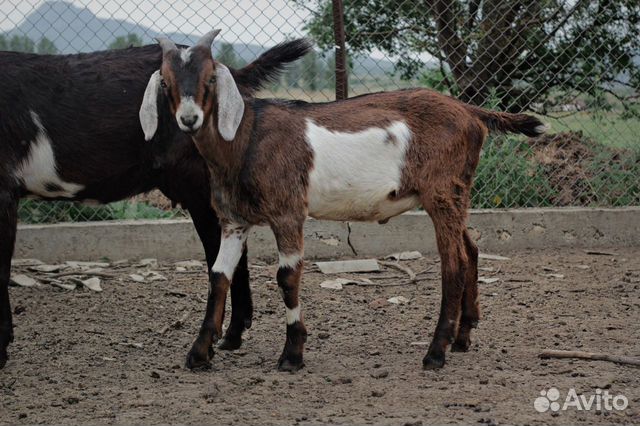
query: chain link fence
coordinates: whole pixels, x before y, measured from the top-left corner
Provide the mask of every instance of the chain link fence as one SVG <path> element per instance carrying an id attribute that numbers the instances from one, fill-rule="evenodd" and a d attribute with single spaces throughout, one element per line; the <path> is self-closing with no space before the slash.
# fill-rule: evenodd
<path id="1" fill-rule="evenodd" d="M 416 86 L 429 87 L 478 105 L 506 111 L 526 111 L 536 114 L 552 127 L 549 135 L 535 139 L 507 136 L 491 137 L 484 149 L 473 193 L 473 207 L 617 206 L 640 205 L 640 109 L 638 103 L 640 80 L 640 3 L 635 0 L 584 1 L 580 0 L 453 0 L 449 1 L 352 0 L 343 2 L 348 66 L 349 96 Z M 213 27 L 224 29 L 213 53 L 220 61 L 236 68 L 245 65 L 267 48 L 286 39 L 304 36 L 314 39 L 317 49 L 290 67 L 282 79 L 259 96 L 324 101 L 335 99 L 334 19 L 331 0 L 181 2 L 140 0 L 72 1 L 1 0 L 0 49 L 48 54 L 84 52 L 152 43 L 155 36 L 164 33 L 178 43 L 190 44 Z M 177 217 L 186 215 L 156 193 L 100 207 L 61 202 L 23 201 L 20 212 L 22 222 L 44 222 Z"/>

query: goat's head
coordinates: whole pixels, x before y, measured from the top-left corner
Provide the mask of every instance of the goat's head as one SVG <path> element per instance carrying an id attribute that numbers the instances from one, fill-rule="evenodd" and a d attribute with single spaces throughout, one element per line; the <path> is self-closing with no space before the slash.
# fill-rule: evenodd
<path id="1" fill-rule="evenodd" d="M 157 96 L 166 96 L 172 114 L 181 130 L 193 134 L 198 132 L 216 112 L 217 129 L 224 139 L 230 141 L 234 139 L 244 112 L 244 102 L 229 69 L 212 58 L 211 45 L 220 30 L 215 30 L 206 34 L 191 48 L 180 48 L 167 38 L 157 38 L 158 42 L 162 48 L 163 56 L 161 68 L 152 75 L 146 88 L 140 114 L 140 119 L 147 141 L 152 138 L 158 126 L 157 105 Z"/>

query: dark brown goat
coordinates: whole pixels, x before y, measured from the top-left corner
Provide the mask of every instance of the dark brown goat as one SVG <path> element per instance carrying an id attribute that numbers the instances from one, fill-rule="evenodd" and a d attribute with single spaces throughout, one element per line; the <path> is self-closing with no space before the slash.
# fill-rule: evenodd
<path id="1" fill-rule="evenodd" d="M 424 368 L 438 368 L 444 366 L 446 349 L 451 342 L 455 351 L 467 351 L 470 344 L 470 331 L 479 321 L 477 278 L 478 250 L 467 230 L 465 222 L 470 201 L 470 189 L 482 146 L 489 130 L 518 132 L 531 136 L 543 133 L 546 127 L 533 116 L 494 112 L 474 107 L 428 89 L 416 89 L 366 95 L 339 102 L 316 104 L 292 101 L 264 100 L 241 96 L 228 70 L 211 57 L 210 46 L 216 33 L 211 32 L 189 51 L 182 51 L 167 39 L 159 40 L 164 52 L 160 78 L 180 128 L 190 133 L 197 148 L 207 162 L 211 177 L 212 203 L 223 224 L 221 249 L 212 270 L 213 278 L 204 323 L 189 355 L 188 366 L 208 365 L 213 336 L 220 336 L 226 295 L 251 225 L 269 225 L 275 234 L 280 258 L 277 280 L 286 306 L 287 337 L 285 347 L 278 364 L 280 369 L 295 370 L 303 366 L 303 347 L 307 334 L 302 319 L 298 297 L 303 261 L 303 226 L 307 216 L 333 220 L 387 221 L 391 217 L 422 204 L 434 223 L 442 271 L 442 304 L 435 334 L 423 362 Z"/>
<path id="2" fill-rule="evenodd" d="M 51 199 L 93 200 L 106 203 L 158 188 L 175 203 L 179 203 L 188 210 L 204 247 L 209 268 L 213 266 L 220 243 L 220 227 L 209 200 L 209 177 L 206 165 L 190 140 L 171 120 L 169 109 L 166 102 L 159 103 L 152 113 L 165 119 L 166 125 L 159 129 L 152 144 L 145 141 L 137 115 L 149 77 L 161 64 L 161 49 L 155 45 L 121 50 L 72 55 L 38 55 L 8 52 L 0 52 L 0 369 L 7 361 L 7 347 L 14 337 L 8 287 L 16 229 L 18 201 L 23 196 Z M 244 68 L 232 71 L 242 91 L 248 95 L 276 76 L 285 64 L 302 56 L 309 48 L 307 43 L 292 41 L 273 47 Z M 242 333 L 252 322 L 252 305 L 245 254 L 241 260 L 236 273 L 232 295 L 232 319 L 221 346 L 227 350 L 240 346 Z"/>

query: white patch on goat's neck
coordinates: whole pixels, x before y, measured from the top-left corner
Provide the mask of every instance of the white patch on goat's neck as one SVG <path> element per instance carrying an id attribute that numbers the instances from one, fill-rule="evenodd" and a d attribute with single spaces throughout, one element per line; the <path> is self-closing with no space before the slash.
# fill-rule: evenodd
<path id="1" fill-rule="evenodd" d="M 230 282 L 232 280 L 235 269 L 241 258 L 243 250 L 248 234 L 248 228 L 238 225 L 224 225 L 219 252 L 215 262 L 211 270 L 213 272 L 223 273 Z"/>
<path id="2" fill-rule="evenodd" d="M 180 51 L 180 57 L 182 61 L 183 65 L 185 65 L 190 61 L 191 57 L 191 52 L 190 48 L 182 48 Z"/>
<path id="3" fill-rule="evenodd" d="M 203 111 L 200 106 L 196 104 L 192 96 L 186 96 L 181 98 L 180 104 L 175 114 L 176 120 L 181 130 L 188 132 L 192 130 L 192 129 L 184 125 L 181 120 L 181 116 L 190 116 L 194 115 L 198 117 L 193 127 L 197 130 L 202 126 L 204 115 Z"/>
<path id="4" fill-rule="evenodd" d="M 301 310 L 299 305 L 292 309 L 286 308 L 285 314 L 286 316 L 286 321 L 287 325 L 291 325 L 301 320 Z"/>
<path id="5" fill-rule="evenodd" d="M 294 254 L 288 255 L 281 253 L 279 253 L 279 268 L 293 268 L 297 266 L 300 262 L 302 260 L 302 256 L 299 254 Z"/>
<path id="6" fill-rule="evenodd" d="M 406 153 L 411 141 L 411 132 L 405 121 L 396 121 L 385 127 L 373 127 L 357 132 L 343 132 L 333 131 L 314 123 L 311 119 L 307 119 L 305 138 L 313 152 L 313 167 L 309 176 L 308 198 L 309 202 L 309 215 L 316 218 L 336 220 L 382 221 L 416 207 L 420 201 L 414 196 L 396 199 L 389 195 L 398 193 L 405 164 Z"/>
<path id="7" fill-rule="evenodd" d="M 35 140 L 31 142 L 29 152 L 27 156 L 20 165 L 15 176 L 23 183 L 28 192 L 36 196 L 47 198 L 74 198 L 85 186 L 63 181 L 58 174 L 57 167 L 51 141 L 37 113 L 30 110 L 31 117 L 38 130 Z"/>

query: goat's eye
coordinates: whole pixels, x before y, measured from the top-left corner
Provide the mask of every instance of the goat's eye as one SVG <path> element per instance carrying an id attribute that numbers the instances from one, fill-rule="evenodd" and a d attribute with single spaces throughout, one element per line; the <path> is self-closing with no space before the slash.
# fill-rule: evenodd
<path id="1" fill-rule="evenodd" d="M 215 85 L 216 83 L 216 77 L 211 77 L 209 80 L 208 84 L 211 85 Z"/>
<path id="2" fill-rule="evenodd" d="M 168 87 L 164 79 L 163 78 L 160 82 L 161 87 L 166 89 Z"/>

